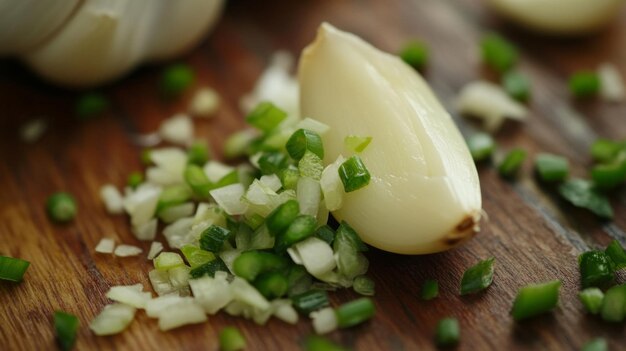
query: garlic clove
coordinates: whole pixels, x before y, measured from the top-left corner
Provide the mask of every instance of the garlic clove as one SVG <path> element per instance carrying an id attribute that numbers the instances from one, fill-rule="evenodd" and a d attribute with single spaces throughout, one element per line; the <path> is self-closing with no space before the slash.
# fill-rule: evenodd
<path id="1" fill-rule="evenodd" d="M 65 23 L 75 9 L 81 4 L 81 0 L 57 0 L 51 1 L 29 0 L 0 0 L 0 55 L 7 54 L 22 54 L 32 49 L 46 40 Z"/>
<path id="2" fill-rule="evenodd" d="M 314 42 L 303 51 L 299 69 L 301 115 L 316 119 L 332 127 L 324 136 L 325 160 L 327 164 L 336 159 L 343 150 L 343 140 L 346 135 L 373 136 L 371 144 L 360 155 L 372 176 L 368 186 L 345 195 L 343 206 L 332 213 L 339 220 L 345 220 L 358 231 L 364 241 L 380 249 L 403 254 L 424 254 L 446 250 L 473 236 L 477 230 L 481 212 L 481 196 L 477 171 L 463 138 L 449 115 L 444 109 L 421 76 L 395 56 L 383 53 L 354 35 L 340 31 L 328 24 L 322 24 Z"/>
<path id="3" fill-rule="evenodd" d="M 498 12 L 516 22 L 529 28 L 542 32 L 553 34 L 579 34 L 595 30 L 604 25 L 619 13 L 619 9 L 623 4 L 625 0 L 522 0 L 488 0 L 489 4 Z"/>

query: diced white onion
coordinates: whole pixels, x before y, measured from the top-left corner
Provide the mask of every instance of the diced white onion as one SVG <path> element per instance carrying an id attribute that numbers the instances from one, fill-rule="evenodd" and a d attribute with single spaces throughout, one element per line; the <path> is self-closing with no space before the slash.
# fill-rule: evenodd
<path id="1" fill-rule="evenodd" d="M 109 238 L 102 238 L 95 248 L 95 251 L 99 253 L 105 253 L 109 254 L 113 253 L 115 245 L 115 243 L 113 239 Z"/>
<path id="2" fill-rule="evenodd" d="M 183 300 L 165 307 L 159 314 L 159 328 L 164 331 L 173 329 L 184 325 L 201 323 L 206 321 L 207 319 L 206 315 L 202 307 L 193 300 L 183 299 Z"/>
<path id="3" fill-rule="evenodd" d="M 156 218 L 154 218 L 149 221 L 140 225 L 132 227 L 132 231 L 134 235 L 138 240 L 147 241 L 154 240 L 156 235 L 157 227 L 158 222 Z"/>
<path id="4" fill-rule="evenodd" d="M 326 334 L 333 331 L 337 329 L 338 324 L 334 308 L 327 307 L 311 313 L 310 316 L 312 319 L 313 328 L 317 334 Z"/>
<path id="5" fill-rule="evenodd" d="M 257 153 L 249 157 L 249 161 L 256 169 L 260 169 L 259 163 L 258 163 L 260 158 L 264 155 L 263 154 L 262 152 L 257 152 Z"/>
<path id="6" fill-rule="evenodd" d="M 126 257 L 135 256 L 139 255 L 142 251 L 142 249 L 138 247 L 130 245 L 122 244 L 116 247 L 114 251 L 114 255 L 120 257 Z"/>
<path id="7" fill-rule="evenodd" d="M 329 244 L 322 240 L 316 237 L 310 237 L 294 245 L 295 248 L 301 259 L 304 266 L 309 273 L 316 277 L 321 276 L 333 270 L 336 266 L 336 262 L 333 253 L 333 251 Z"/>
<path id="8" fill-rule="evenodd" d="M 320 181 L 320 185 L 324 198 L 326 208 L 330 211 L 334 211 L 340 209 L 342 205 L 345 192 L 343 185 L 339 176 L 338 169 L 345 160 L 340 154 L 336 161 L 326 167 L 322 173 Z"/>
<path id="9" fill-rule="evenodd" d="M 317 216 L 319 204 L 321 200 L 321 190 L 319 182 L 309 177 L 299 177 L 297 184 L 296 196 L 300 206 L 300 213 L 313 216 Z"/>
<path id="10" fill-rule="evenodd" d="M 187 155 L 185 151 L 179 148 L 173 147 L 169 147 L 165 148 L 155 149 L 150 152 L 151 161 L 157 166 L 148 168 L 146 172 L 146 177 L 149 182 L 162 185 L 169 185 L 184 182 L 183 174 L 187 163 Z"/>
<path id="11" fill-rule="evenodd" d="M 162 296 L 149 300 L 146 304 L 145 309 L 147 316 L 152 318 L 156 318 L 160 317 L 161 313 L 168 307 L 172 305 L 180 303 L 186 300 L 192 300 L 192 297 L 182 297 L 178 295 L 171 294 Z"/>
<path id="12" fill-rule="evenodd" d="M 245 190 L 244 186 L 240 183 L 236 183 L 210 191 L 210 194 L 220 207 L 222 207 L 227 214 L 232 215 L 239 215 L 245 213 L 248 207 L 248 205 L 244 202 L 242 200 Z"/>
<path id="13" fill-rule="evenodd" d="M 106 295 L 109 299 L 137 308 L 145 308 L 146 302 L 152 298 L 151 293 L 142 291 L 143 288 L 141 284 L 137 284 L 130 286 L 114 286 L 110 288 Z"/>
<path id="14" fill-rule="evenodd" d="M 220 101 L 220 97 L 215 90 L 208 87 L 204 87 L 195 92 L 190 104 L 189 109 L 190 113 L 194 116 L 199 117 L 209 117 L 213 116 L 219 107 Z"/>
<path id="15" fill-rule="evenodd" d="M 273 315 L 285 322 L 291 324 L 296 324 L 299 320 L 297 311 L 293 308 L 291 300 L 287 299 L 276 299 L 271 302 L 271 308 L 273 311 Z"/>
<path id="16" fill-rule="evenodd" d="M 177 205 L 168 207 L 159 212 L 159 217 L 163 222 L 167 223 L 171 223 L 179 219 L 184 217 L 188 217 L 194 214 L 195 208 L 195 204 L 191 202 L 181 204 Z"/>
<path id="17" fill-rule="evenodd" d="M 231 250 L 226 250 L 219 252 L 219 256 L 225 264 L 231 273 L 232 271 L 233 273 L 233 265 L 236 258 L 239 257 L 243 250 L 239 249 L 233 249 Z"/>
<path id="18" fill-rule="evenodd" d="M 160 296 L 173 293 L 177 290 L 171 284 L 169 279 L 169 275 L 167 271 L 161 271 L 154 269 L 149 272 L 149 278 L 154 291 Z"/>
<path id="19" fill-rule="evenodd" d="M 297 250 L 293 247 L 291 247 L 287 249 L 287 252 L 290 257 L 295 264 L 299 265 L 303 265 L 303 262 L 301 257 Z"/>
<path id="20" fill-rule="evenodd" d="M 164 247 L 162 243 L 155 241 L 154 240 L 151 244 L 147 258 L 150 260 L 152 260 L 162 251 Z"/>
<path id="21" fill-rule="evenodd" d="M 95 317 L 91 322 L 89 326 L 90 328 L 95 334 L 100 336 L 117 334 L 127 328 L 134 318 L 136 310 L 134 307 L 119 303 L 109 305 L 105 306 L 98 316 Z"/>
<path id="22" fill-rule="evenodd" d="M 242 278 L 235 277 L 231 285 L 232 292 L 235 300 L 258 309 L 261 310 L 265 310 L 271 308 L 269 303 L 264 296 L 259 293 L 255 288 Z"/>
<path id="23" fill-rule="evenodd" d="M 46 131 L 47 127 L 47 123 L 45 119 L 41 118 L 39 118 L 26 122 L 20 129 L 20 137 L 23 142 L 28 143 L 33 143 L 40 139 Z"/>
<path id="24" fill-rule="evenodd" d="M 489 82 L 483 81 L 475 81 L 469 83 L 462 88 L 457 100 L 457 106 L 460 113 L 479 118 L 483 120 L 484 127 L 488 130 L 494 132 L 498 130 L 506 118 L 518 120 L 525 120 L 527 113 L 526 107 L 514 100 L 499 86 Z"/>
<path id="25" fill-rule="evenodd" d="M 119 214 L 123 213 L 124 209 L 123 197 L 119 191 L 113 184 L 107 184 L 102 186 L 100 190 L 100 194 L 101 198 L 105 205 L 106 210 L 110 214 Z"/>
<path id="26" fill-rule="evenodd" d="M 626 96 L 624 82 L 618 69 L 613 64 L 607 63 L 603 63 L 598 70 L 600 81 L 600 93 L 602 97 L 608 101 L 615 102 L 625 101 L 624 100 Z"/>
<path id="27" fill-rule="evenodd" d="M 179 113 L 162 122 L 159 129 L 160 136 L 166 141 L 175 144 L 186 145 L 193 140 L 193 125 L 190 117 L 185 114 Z"/>
<path id="28" fill-rule="evenodd" d="M 303 119 L 297 123 L 295 129 L 304 129 L 309 130 L 315 132 L 321 136 L 323 136 L 327 133 L 330 128 L 329 126 L 323 123 L 308 117 Z"/>
<path id="29" fill-rule="evenodd" d="M 143 184 L 137 188 L 137 189 L 124 199 L 124 207 L 126 211 L 131 217 L 131 222 L 134 227 L 148 222 L 154 215 L 158 202 L 159 197 L 161 192 L 161 188 L 148 184 Z"/>
<path id="30" fill-rule="evenodd" d="M 187 217 L 185 218 L 181 218 L 164 228 L 163 233 L 168 243 L 171 248 L 176 248 L 180 249 L 183 245 L 189 243 L 187 239 L 187 234 L 189 233 L 194 220 L 193 217 Z"/>
<path id="31" fill-rule="evenodd" d="M 270 174 L 272 175 L 263 175 L 259 180 L 260 182 L 275 192 L 277 192 L 282 186 L 282 184 L 279 177 L 275 174 Z"/>
<path id="32" fill-rule="evenodd" d="M 235 170 L 235 167 L 229 166 L 217 161 L 211 160 L 206 163 L 203 169 L 207 177 L 211 182 L 216 183 L 224 177 Z"/>
<path id="33" fill-rule="evenodd" d="M 189 283 L 195 299 L 203 308 L 206 313 L 214 314 L 227 305 L 233 300 L 233 295 L 229 283 L 224 275 L 217 275 L 213 278 L 208 276 L 190 280 Z"/>
<path id="34" fill-rule="evenodd" d="M 189 285 L 189 277 L 190 267 L 184 265 L 177 267 L 173 268 L 168 271 L 170 282 L 174 288 L 178 290 Z"/>

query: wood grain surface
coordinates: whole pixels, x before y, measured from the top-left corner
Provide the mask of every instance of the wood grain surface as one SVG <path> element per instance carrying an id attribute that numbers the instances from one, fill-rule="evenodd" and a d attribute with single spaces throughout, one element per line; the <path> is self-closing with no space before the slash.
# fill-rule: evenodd
<path id="1" fill-rule="evenodd" d="M 145 257 L 121 258 L 95 253 L 94 247 L 103 236 L 113 236 L 117 242 L 139 245 L 147 252 L 149 243 L 134 240 L 127 218 L 107 215 L 98 195 L 100 186 L 108 182 L 121 186 L 130 172 L 141 169 L 139 155 L 142 148 L 132 143 L 132 135 L 154 131 L 162 120 L 185 108 L 191 94 L 174 101 L 162 101 L 156 89 L 161 66 L 155 65 L 138 69 L 124 79 L 101 89 L 113 101 L 110 111 L 98 119 L 78 122 L 73 116 L 73 104 L 78 94 L 42 83 L 17 62 L 5 58 L 0 64 L 0 253 L 25 259 L 32 263 L 22 284 L 0 283 L 0 350 L 54 350 L 52 314 L 57 308 L 78 315 L 81 324 L 75 349 L 160 350 L 217 350 L 217 332 L 226 325 L 238 326 L 248 340 L 249 350 L 297 350 L 303 338 L 313 332 L 306 317 L 295 327 L 273 319 L 265 327 L 220 313 L 205 323 L 163 333 L 142 311 L 126 332 L 110 337 L 96 337 L 88 328 L 89 321 L 109 302 L 104 295 L 111 285 L 140 283 L 149 288 L 147 274 L 152 265 Z M 518 181 L 502 181 L 490 165 L 479 166 L 484 206 L 489 218 L 479 235 L 462 247 L 445 253 L 425 256 L 400 256 L 373 250 L 367 254 L 371 261 L 370 273 L 376 283 L 376 317 L 360 327 L 334 332 L 328 337 L 355 350 L 432 350 L 435 325 L 441 317 L 453 316 L 459 319 L 463 334 L 458 350 L 577 350 L 592 337 L 607 337 L 612 350 L 626 350 L 625 324 L 608 324 L 585 314 L 576 296 L 580 287 L 576 256 L 588 248 L 607 245 L 614 238 L 626 245 L 626 194 L 622 189 L 612 197 L 616 213 L 614 222 L 604 222 L 559 200 L 550 189 L 538 185 L 527 161 Z M 432 58 L 425 76 L 466 135 L 476 127 L 455 113 L 453 97 L 466 82 L 482 77 L 493 78 L 479 63 L 476 46 L 483 32 L 497 30 L 517 44 L 521 52 L 520 69 L 533 79 L 533 94 L 530 119 L 524 125 L 508 125 L 496 137 L 502 149 L 525 147 L 531 155 L 544 150 L 569 157 L 574 175 L 585 176 L 590 160 L 587 147 L 597 137 L 626 138 L 626 106 L 596 100 L 574 101 L 568 96 L 567 76 L 578 69 L 593 69 L 605 61 L 613 62 L 626 75 L 626 11 L 622 11 L 613 25 L 587 38 L 557 39 L 534 35 L 504 24 L 476 0 L 366 0 L 232 1 L 211 36 L 199 47 L 180 59 L 196 69 L 198 86 L 208 85 L 220 92 L 223 101 L 216 119 L 196 121 L 196 136 L 207 138 L 218 156 L 226 136 L 244 126 L 237 99 L 250 90 L 274 50 L 286 49 L 296 54 L 310 41 L 322 20 L 359 35 L 384 50 L 395 52 L 409 39 L 420 38 L 430 45 Z M 509 313 L 517 288 L 526 284 L 556 279 L 563 281 L 559 306 L 554 313 L 515 324 Z M 466 268 L 491 255 L 496 258 L 495 281 L 486 292 L 466 297 L 458 296 L 460 277 Z M 46 216 L 43 203 L 49 194 L 62 190 L 74 193 L 80 210 L 75 221 L 66 225 L 53 225 Z M 49 121 L 48 131 L 36 144 L 23 144 L 17 131 L 24 122 L 41 115 Z M 440 297 L 427 303 L 419 299 L 420 285 L 430 277 L 440 281 Z M 333 306 L 356 297 L 350 290 L 332 294 Z"/>

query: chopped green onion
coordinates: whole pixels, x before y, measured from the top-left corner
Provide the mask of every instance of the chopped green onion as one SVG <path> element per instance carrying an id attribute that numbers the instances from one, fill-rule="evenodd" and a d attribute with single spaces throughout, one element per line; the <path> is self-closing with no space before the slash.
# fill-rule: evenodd
<path id="1" fill-rule="evenodd" d="M 287 116 L 286 112 L 285 112 L 270 102 L 265 101 L 258 104 L 246 117 L 247 123 L 266 133 L 269 132 L 278 126 Z"/>
<path id="2" fill-rule="evenodd" d="M 155 269 L 162 271 L 167 271 L 173 268 L 179 267 L 184 265 L 184 262 L 182 258 L 178 253 L 170 252 L 161 252 L 153 261 Z"/>
<path id="3" fill-rule="evenodd" d="M 92 93 L 87 93 L 81 96 L 77 102 L 75 108 L 75 112 L 77 116 L 81 119 L 88 119 L 99 115 L 103 113 L 107 108 L 109 104 L 108 100 L 103 94 L 99 93 L 91 92 Z"/>
<path id="4" fill-rule="evenodd" d="M 188 163 L 197 165 L 202 167 L 209 159 L 209 149 L 206 143 L 200 142 L 194 142 L 187 151 L 187 159 Z"/>
<path id="5" fill-rule="evenodd" d="M 578 296 L 581 302 L 589 313 L 594 314 L 598 314 L 602 306 L 604 298 L 604 294 L 599 288 L 595 287 L 591 287 L 583 290 L 578 293 Z"/>
<path id="6" fill-rule="evenodd" d="M 530 82 L 526 76 L 516 71 L 508 71 L 503 75 L 502 79 L 502 83 L 505 90 L 510 96 L 519 101 L 523 102 L 528 100 L 530 96 L 531 87 L 530 86 Z"/>
<path id="7" fill-rule="evenodd" d="M 77 206 L 76 202 L 74 198 L 71 194 L 64 192 L 57 192 L 48 197 L 46 204 L 47 213 L 52 220 L 56 222 L 67 222 L 72 220 L 76 216 L 77 210 Z"/>
<path id="8" fill-rule="evenodd" d="M 337 308 L 335 312 L 336 314 L 338 326 L 341 328 L 351 327 L 362 323 L 372 318 L 375 313 L 375 308 L 374 304 L 370 298 L 363 297 L 344 304 Z"/>
<path id="9" fill-rule="evenodd" d="M 479 162 L 484 161 L 490 158 L 493 153 L 495 149 L 495 143 L 493 139 L 489 134 L 485 133 L 476 133 L 470 137 L 467 141 L 468 146 L 472 157 L 475 162 Z"/>
<path id="10" fill-rule="evenodd" d="M 196 246 L 192 245 L 185 245 L 180 249 L 192 269 L 207 263 L 216 259 L 215 255 L 211 252 L 202 249 Z"/>
<path id="11" fill-rule="evenodd" d="M 601 251 L 589 251 L 579 255 L 579 265 L 581 276 L 581 280 L 583 288 L 595 286 L 603 286 L 611 282 L 614 278 L 613 262 L 611 260 L 608 255 Z"/>
<path id="12" fill-rule="evenodd" d="M 289 166 L 283 169 L 279 173 L 281 182 L 284 189 L 288 189 L 295 190 L 297 186 L 298 180 L 300 176 L 299 170 L 293 165 L 289 165 Z"/>
<path id="13" fill-rule="evenodd" d="M 460 327 L 457 319 L 449 317 L 440 320 L 437 325 L 436 334 L 436 344 L 439 346 L 450 346 L 458 344 L 460 337 Z"/>
<path id="14" fill-rule="evenodd" d="M 254 281 L 253 285 L 263 296 L 269 299 L 278 298 L 286 294 L 288 290 L 289 283 L 285 275 L 280 272 L 274 272 L 268 272 L 260 274 Z"/>
<path id="15" fill-rule="evenodd" d="M 354 291 L 361 295 L 369 296 L 373 296 L 375 293 L 375 282 L 368 277 L 364 275 L 360 275 L 355 278 L 353 282 L 353 287 Z"/>
<path id="16" fill-rule="evenodd" d="M 519 321 L 525 319 L 545 313 L 555 308 L 558 302 L 559 296 L 559 290 L 561 286 L 561 280 L 555 280 L 549 282 L 537 284 L 531 284 L 521 288 L 518 292 L 513 304 L 512 313 L 514 319 Z"/>
<path id="17" fill-rule="evenodd" d="M 311 290 L 291 297 L 294 308 L 304 314 L 308 315 L 312 312 L 320 309 L 329 305 L 328 295 L 326 291 L 322 290 Z"/>
<path id="18" fill-rule="evenodd" d="M 592 145 L 590 151 L 593 159 L 599 162 L 608 163 L 612 162 L 621 150 L 625 148 L 625 144 L 614 141 L 606 139 L 597 139 Z"/>
<path id="19" fill-rule="evenodd" d="M 324 225 L 319 227 L 316 231 L 315 236 L 324 241 L 330 245 L 332 245 L 335 237 L 335 233 L 331 227 L 327 225 Z"/>
<path id="20" fill-rule="evenodd" d="M 610 189 L 620 185 L 626 180 L 626 160 L 616 160 L 612 163 L 595 165 L 591 170 L 591 175 L 594 185 L 602 189 Z"/>
<path id="21" fill-rule="evenodd" d="M 232 351 L 243 350 L 246 346 L 246 341 L 244 337 L 239 330 L 235 327 L 225 327 L 220 331 L 219 336 L 219 343 L 221 351 Z"/>
<path id="22" fill-rule="evenodd" d="M 355 250 L 359 252 L 363 252 L 368 250 L 367 245 L 362 241 L 357 233 L 346 221 L 342 221 L 336 231 L 334 245 L 347 244 Z M 335 251 L 339 250 L 338 246 L 334 246 Z"/>
<path id="23" fill-rule="evenodd" d="M 601 338 L 596 338 L 586 343 L 581 350 L 582 351 L 608 351 L 608 345 L 605 339 Z"/>
<path id="24" fill-rule="evenodd" d="M 481 41 L 481 50 L 483 63 L 485 63 L 493 69 L 500 73 L 504 73 L 513 67 L 517 61 L 518 55 L 517 49 L 509 42 L 498 34 L 490 33 L 483 37 Z"/>
<path id="25" fill-rule="evenodd" d="M 518 171 L 522 165 L 527 155 L 527 151 L 517 148 L 519 149 L 514 149 L 508 152 L 504 159 L 498 167 L 499 174 L 504 177 L 509 178 L 514 176 Z"/>
<path id="26" fill-rule="evenodd" d="M 270 271 L 279 270 L 286 268 L 288 264 L 285 258 L 268 252 L 254 251 L 248 251 L 243 253 L 236 258 L 233 264 L 234 274 L 249 281 L 254 281 L 259 274 Z"/>
<path id="27" fill-rule="evenodd" d="M 366 167 L 358 156 L 354 155 L 342 163 L 338 170 L 340 178 L 346 192 L 351 192 L 359 189 L 369 184 L 371 176 Z"/>
<path id="28" fill-rule="evenodd" d="M 426 301 L 431 300 L 437 297 L 439 293 L 439 290 L 438 281 L 433 279 L 428 279 L 430 280 L 426 280 L 422 286 L 421 293 L 421 298 Z"/>
<path id="29" fill-rule="evenodd" d="M 561 156 L 547 153 L 541 153 L 536 156 L 535 161 L 535 166 L 539 176 L 540 176 L 541 180 L 548 182 L 559 182 L 565 180 L 569 172 L 569 164 L 567 159 Z"/>
<path id="30" fill-rule="evenodd" d="M 427 63 L 428 59 L 428 49 L 424 42 L 416 41 L 411 41 L 405 45 L 403 49 L 400 51 L 399 55 L 402 60 L 409 65 L 418 70 L 424 68 Z"/>
<path id="31" fill-rule="evenodd" d="M 626 316 L 626 284 L 621 284 L 623 285 L 618 285 L 611 288 L 605 292 L 604 298 L 601 310 L 601 315 L 603 320 L 611 322 L 622 322 Z"/>
<path id="32" fill-rule="evenodd" d="M 142 164 L 148 166 L 153 164 L 152 157 L 152 150 L 150 149 L 143 149 L 140 156 L 140 161 L 141 159 Z"/>
<path id="33" fill-rule="evenodd" d="M 217 258 L 215 259 L 191 269 L 189 273 L 192 279 L 196 279 L 207 275 L 214 278 L 216 271 L 230 272 L 228 268 L 222 259 Z"/>
<path id="34" fill-rule="evenodd" d="M 348 351 L 348 349 L 341 346 L 321 336 L 315 335 L 311 335 L 306 338 L 304 342 L 304 347 L 305 351 Z"/>
<path id="35" fill-rule="evenodd" d="M 344 146 L 348 151 L 353 152 L 359 153 L 364 151 L 367 146 L 369 145 L 373 138 L 371 137 L 364 137 L 352 135 L 344 137 Z"/>
<path id="36" fill-rule="evenodd" d="M 300 208 L 298 202 L 295 200 L 289 200 L 279 206 L 266 217 L 265 223 L 269 230 L 273 235 L 277 235 L 281 233 L 288 228 L 300 213 Z"/>
<path id="37" fill-rule="evenodd" d="M 299 265 L 292 265 L 287 275 L 288 285 L 288 295 L 291 296 L 297 295 L 305 292 L 309 290 L 312 284 L 313 280 L 311 276 L 303 266 Z"/>
<path id="38" fill-rule="evenodd" d="M 262 174 L 267 175 L 279 173 L 279 172 L 287 167 L 289 162 L 288 157 L 284 154 L 280 152 L 264 152 L 258 161 L 259 168 Z"/>
<path id="39" fill-rule="evenodd" d="M 298 161 L 304 156 L 306 151 L 310 151 L 322 159 L 324 158 L 324 150 L 322 140 L 318 133 L 304 129 L 299 129 L 291 135 L 286 144 L 286 149 L 289 154 L 294 160 Z"/>
<path id="40" fill-rule="evenodd" d="M 174 64 L 166 68 L 162 74 L 160 83 L 161 91 L 168 96 L 174 96 L 179 95 L 194 83 L 194 72 L 188 65 L 182 64 Z"/>
<path id="41" fill-rule="evenodd" d="M 322 173 L 324 169 L 323 160 L 313 153 L 307 150 L 302 158 L 298 163 L 298 169 L 301 177 L 308 177 L 313 179 L 319 181 Z"/>
<path id="42" fill-rule="evenodd" d="M 220 226 L 215 225 L 211 225 L 201 233 L 199 241 L 200 247 L 204 250 L 212 252 L 219 252 L 222 248 L 225 242 L 229 237 L 231 232 L 227 229 Z"/>
<path id="43" fill-rule="evenodd" d="M 577 72 L 570 76 L 569 81 L 569 87 L 572 94 L 576 97 L 587 97 L 595 95 L 599 92 L 600 88 L 600 80 L 597 73 L 589 71 L 581 71 Z"/>
<path id="44" fill-rule="evenodd" d="M 496 259 L 492 257 L 482 261 L 467 269 L 464 273 L 461 282 L 461 295 L 464 295 L 478 292 L 485 289 L 490 286 L 493 280 L 494 268 L 493 264 Z"/>
<path id="45" fill-rule="evenodd" d="M 192 194 L 192 190 L 188 186 L 184 184 L 178 184 L 174 185 L 171 185 L 163 189 L 159 197 L 156 211 L 159 212 L 169 207 L 181 204 L 187 201 L 191 198 Z"/>
<path id="46" fill-rule="evenodd" d="M 614 268 L 616 271 L 621 269 L 626 268 L 626 251 L 617 240 L 613 240 L 607 247 L 605 250 L 606 255 L 608 255 L 614 264 Z"/>
<path id="47" fill-rule="evenodd" d="M 207 176 L 203 169 L 199 166 L 195 164 L 190 164 L 186 166 L 183 175 L 186 183 L 192 190 L 195 194 L 203 198 L 208 198 L 210 195 L 210 191 L 213 190 L 214 186 L 210 181 Z"/>
<path id="48" fill-rule="evenodd" d="M 61 311 L 54 311 L 54 321 L 55 333 L 61 349 L 66 351 L 71 350 L 74 344 L 79 324 L 79 321 L 77 317 L 71 314 Z"/>
<path id="49" fill-rule="evenodd" d="M 133 189 L 136 189 L 144 180 L 143 174 L 140 172 L 133 172 L 128 176 L 127 181 L 127 185 Z"/>
<path id="50" fill-rule="evenodd" d="M 575 206 L 588 209 L 595 214 L 601 217 L 609 219 L 613 217 L 613 211 L 610 203 L 607 197 L 603 194 L 599 192 L 594 188 L 592 183 L 588 181 L 580 179 L 572 179 L 560 185 L 558 190 L 561 196 Z"/>
<path id="51" fill-rule="evenodd" d="M 15 282 L 21 282 L 25 273 L 29 266 L 31 262 L 17 258 L 9 257 L 0 255 L 0 280 L 5 280 Z"/>
<path id="52" fill-rule="evenodd" d="M 313 235 L 317 226 L 317 220 L 315 217 L 308 215 L 301 215 L 294 219 L 287 229 L 283 232 L 279 233 L 276 238 L 276 242 L 274 248 L 276 252 L 282 252 L 293 245 Z"/>

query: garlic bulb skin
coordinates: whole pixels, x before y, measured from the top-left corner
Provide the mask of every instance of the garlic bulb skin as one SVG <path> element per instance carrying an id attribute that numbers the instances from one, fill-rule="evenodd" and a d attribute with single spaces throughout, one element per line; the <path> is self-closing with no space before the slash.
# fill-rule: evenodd
<path id="1" fill-rule="evenodd" d="M 465 142 L 448 113 L 444 109 L 421 76 L 397 57 L 380 51 L 356 36 L 339 30 L 328 24 L 321 24 L 316 40 L 303 51 L 299 68 L 301 115 L 313 118 L 330 126 L 330 130 L 323 136 L 326 163 L 333 162 L 344 149 L 343 143 L 345 135 L 372 136 L 372 142 L 360 155 L 371 175 L 371 180 L 368 186 L 346 194 L 343 206 L 332 214 L 339 220 L 345 220 L 356 229 L 364 241 L 373 246 L 391 252 L 406 254 L 426 254 L 446 250 L 473 236 L 477 232 L 481 211 L 480 185 L 476 169 Z"/>
<path id="2" fill-rule="evenodd" d="M 587 33 L 602 27 L 619 13 L 619 9 L 623 4 L 625 0 L 487 0 L 490 6 L 509 19 L 536 31 L 552 34 L 562 35 Z"/>
<path id="3" fill-rule="evenodd" d="M 50 37 L 54 32 L 60 28 L 71 15 L 74 10 L 80 5 L 80 0 L 54 0 L 50 1 L 40 0 L 0 0 L 0 55 L 9 54 L 22 54 L 42 43 Z"/>
<path id="4" fill-rule="evenodd" d="M 157 59 L 165 59 L 176 55 L 196 43 L 212 26 L 221 12 L 223 0 L 179 0 L 175 1 L 163 0 L 92 0 L 84 2 L 72 17 L 48 40 L 22 57 L 39 74 L 52 81 L 68 86 L 83 87 L 105 83 L 121 76 L 142 62 Z"/>

